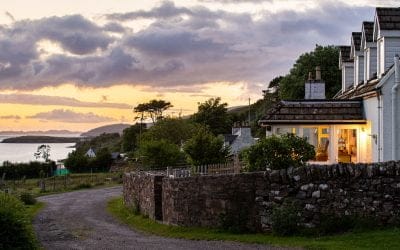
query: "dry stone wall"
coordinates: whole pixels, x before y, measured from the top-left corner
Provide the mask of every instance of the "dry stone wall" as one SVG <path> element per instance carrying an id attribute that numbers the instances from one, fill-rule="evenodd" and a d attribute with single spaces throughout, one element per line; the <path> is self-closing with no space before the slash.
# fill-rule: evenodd
<path id="1" fill-rule="evenodd" d="M 271 216 L 273 207 L 282 205 L 286 201 L 294 201 L 299 207 L 303 224 L 311 227 L 319 224 L 321 216 L 339 216 L 352 215 L 374 217 L 380 224 L 389 224 L 399 219 L 400 209 L 400 162 L 384 162 L 386 163 L 357 164 L 312 165 L 295 169 L 279 170 L 263 172 L 234 174 L 214 176 L 198 176 L 183 178 L 169 178 L 164 176 L 139 173 L 126 174 L 124 178 L 124 198 L 126 203 L 131 204 L 137 202 L 142 212 L 152 218 L 162 219 L 165 223 L 186 226 L 199 226 L 216 227 L 220 226 L 222 216 L 228 214 L 246 214 L 247 226 L 255 231 L 271 231 Z"/>

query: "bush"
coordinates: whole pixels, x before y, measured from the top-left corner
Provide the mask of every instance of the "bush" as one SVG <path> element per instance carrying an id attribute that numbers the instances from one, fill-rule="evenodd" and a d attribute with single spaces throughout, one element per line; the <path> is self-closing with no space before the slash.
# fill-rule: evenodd
<path id="1" fill-rule="evenodd" d="M 293 235 L 299 232 L 300 228 L 299 222 L 300 224 L 299 210 L 298 206 L 292 201 L 285 201 L 281 206 L 277 206 L 273 208 L 272 212 L 271 217 L 272 230 L 274 234 L 281 236 L 288 236 Z"/>
<path id="2" fill-rule="evenodd" d="M 292 134 L 285 134 L 287 135 L 275 136 L 276 135 L 259 140 L 257 143 L 241 153 L 243 159 L 247 166 L 247 171 L 257 171 L 264 170 L 268 167 L 271 169 L 282 169 L 290 167 L 298 167 L 303 165 L 308 161 L 315 157 L 315 151 L 313 146 L 307 142 L 305 138 L 302 138 Z"/>
<path id="3" fill-rule="evenodd" d="M 225 162 L 227 157 L 229 154 L 229 148 L 223 146 L 223 140 L 220 138 L 215 136 L 204 128 L 200 129 L 196 135 L 185 143 L 184 148 L 184 152 L 186 153 L 188 160 L 191 164 L 195 166 L 219 163 Z"/>
<path id="4" fill-rule="evenodd" d="M 0 178 L 5 172 L 6 176 L 6 179 L 22 179 L 23 177 L 28 178 L 41 178 L 40 174 L 42 171 L 45 175 L 52 176 L 53 171 L 56 169 L 56 163 L 51 161 L 47 163 L 34 161 L 27 163 L 12 163 L 5 161 L 1 167 L 0 165 Z"/>
<path id="5" fill-rule="evenodd" d="M 24 206 L 21 201 L 14 197 L 10 195 L 0 192 L 0 249 L 36 249 L 36 242 L 31 224 L 30 219 L 26 211 Z"/>
<path id="6" fill-rule="evenodd" d="M 163 139 L 159 140 L 149 141 L 143 141 L 140 146 L 138 151 L 136 152 L 144 166 L 151 169 L 155 169 L 164 168 L 175 165 L 183 158 L 180 150 L 178 146 Z"/>
<path id="7" fill-rule="evenodd" d="M 35 198 L 31 193 L 25 192 L 20 194 L 20 200 L 26 205 L 33 205 L 37 203 L 35 202 L 37 202 Z"/>

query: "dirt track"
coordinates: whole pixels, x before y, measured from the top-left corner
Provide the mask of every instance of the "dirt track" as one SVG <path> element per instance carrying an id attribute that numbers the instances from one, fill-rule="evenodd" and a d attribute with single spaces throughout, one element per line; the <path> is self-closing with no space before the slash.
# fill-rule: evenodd
<path id="1" fill-rule="evenodd" d="M 262 249 L 283 249 L 257 245 L 248 245 L 231 242 L 209 241 L 195 241 L 165 238 L 139 233 L 121 224 L 106 212 L 106 202 L 112 197 L 121 195 L 121 187 L 112 187 L 114 188 L 96 189 L 72 192 L 40 197 L 39 200 L 46 203 L 46 207 L 39 213 L 34 222 L 34 227 L 42 246 L 46 249 L 153 249 Z"/>

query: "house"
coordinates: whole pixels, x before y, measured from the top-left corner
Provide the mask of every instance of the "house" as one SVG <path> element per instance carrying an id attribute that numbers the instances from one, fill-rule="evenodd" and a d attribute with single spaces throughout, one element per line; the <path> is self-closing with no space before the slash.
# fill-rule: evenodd
<path id="1" fill-rule="evenodd" d="M 231 150 L 231 153 L 235 155 L 239 153 L 242 150 L 251 146 L 255 144 L 256 140 L 256 139 L 252 137 L 251 133 L 251 129 L 249 125 L 247 124 L 235 123 L 232 129 L 232 134 L 224 134 L 224 146 L 229 146 Z"/>
<path id="2" fill-rule="evenodd" d="M 315 73 L 315 77 L 308 80 L 305 85 L 305 99 L 294 101 L 282 101 L 266 112 L 266 115 L 258 122 L 266 128 L 266 135 L 288 133 L 294 133 L 307 139 L 316 149 L 316 156 L 314 160 L 320 163 L 353 162 L 377 162 L 393 160 L 400 160 L 400 134 L 397 130 L 400 126 L 400 60 L 398 54 L 400 54 L 400 8 L 376 8 L 374 22 L 363 22 L 361 26 L 361 32 L 352 32 L 351 37 L 351 46 L 339 46 L 339 67 L 342 73 L 342 87 L 332 100 L 326 100 L 322 94 L 324 83 L 320 76 L 319 68 Z"/>
<path id="3" fill-rule="evenodd" d="M 85 156 L 86 156 L 90 158 L 95 158 L 96 156 L 95 150 L 91 148 L 88 148 L 90 149 L 86 152 Z"/>

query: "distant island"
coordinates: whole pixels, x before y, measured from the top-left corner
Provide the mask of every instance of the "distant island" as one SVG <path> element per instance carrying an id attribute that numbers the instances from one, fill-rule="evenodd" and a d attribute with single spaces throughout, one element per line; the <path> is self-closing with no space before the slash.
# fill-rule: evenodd
<path id="1" fill-rule="evenodd" d="M 82 132 L 77 131 L 61 130 L 48 130 L 46 131 L 0 131 L 0 135 L 50 135 L 78 135 L 82 133 Z"/>
<path id="2" fill-rule="evenodd" d="M 13 137 L 5 139 L 0 143 L 75 143 L 81 140 L 81 138 L 79 137 L 65 137 L 45 136 L 20 136 L 16 137 Z"/>

